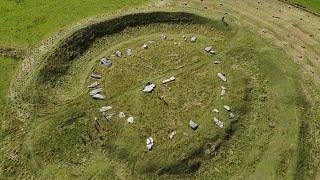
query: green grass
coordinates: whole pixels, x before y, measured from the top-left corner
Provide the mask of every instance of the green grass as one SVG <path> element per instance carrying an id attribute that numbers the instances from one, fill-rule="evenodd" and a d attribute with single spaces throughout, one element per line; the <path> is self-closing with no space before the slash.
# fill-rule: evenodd
<path id="1" fill-rule="evenodd" d="M 306 7 L 312 10 L 314 10 L 320 12 L 320 4 L 319 0 L 291 0 L 291 2 L 296 3 L 297 3 Z"/>
<path id="2" fill-rule="evenodd" d="M 17 68 L 20 63 L 20 61 L 12 58 L 0 56 L 0 109 L 1 119 L 3 116 L 3 109 L 6 107 L 7 97 L 8 92 L 13 75 L 14 76 L 16 68 Z"/>
<path id="3" fill-rule="evenodd" d="M 129 8 L 148 2 L 148 0 L 96 0 L 92 1 L 84 0 L 69 0 L 65 1 L 57 0 L 2 0 L 0 4 L 0 25 L 1 23 L 0 32 L 0 45 L 17 46 L 32 46 L 38 43 L 42 40 L 45 39 L 63 28 L 82 19 L 92 16 L 104 13 L 109 13 L 121 9 Z"/>

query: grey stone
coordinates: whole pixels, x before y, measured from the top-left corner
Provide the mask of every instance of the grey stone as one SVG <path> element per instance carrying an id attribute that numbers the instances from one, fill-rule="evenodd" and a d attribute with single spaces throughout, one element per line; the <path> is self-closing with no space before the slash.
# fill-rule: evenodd
<path id="1" fill-rule="evenodd" d="M 212 50 L 212 46 L 208 46 L 210 47 L 206 47 L 205 50 L 206 52 L 210 52 Z"/>
<path id="2" fill-rule="evenodd" d="M 215 124 L 221 128 L 225 127 L 224 126 L 224 123 L 215 117 L 214 116 L 214 120 Z"/>
<path id="3" fill-rule="evenodd" d="M 119 114 L 119 118 L 125 118 L 126 117 L 124 112 L 120 112 Z"/>
<path id="4" fill-rule="evenodd" d="M 226 105 L 222 106 L 228 111 L 231 111 L 231 107 L 230 107 Z"/>
<path id="5" fill-rule="evenodd" d="M 130 56 L 134 55 L 133 54 L 133 53 L 132 49 L 128 49 L 127 51 L 127 55 Z"/>
<path id="6" fill-rule="evenodd" d="M 222 89 L 220 94 L 221 96 L 225 96 L 226 92 L 226 90 L 224 89 Z"/>
<path id="7" fill-rule="evenodd" d="M 171 77 L 170 78 L 163 81 L 163 82 L 161 83 L 166 84 L 170 82 L 175 81 L 175 77 L 173 76 Z"/>
<path id="8" fill-rule="evenodd" d="M 90 88 L 97 88 L 95 87 L 99 86 L 99 82 L 95 82 L 91 84 L 87 87 Z"/>
<path id="9" fill-rule="evenodd" d="M 144 44 L 143 47 L 143 49 L 148 49 L 148 45 L 146 44 Z"/>
<path id="10" fill-rule="evenodd" d="M 113 63 L 112 62 L 111 60 L 106 58 L 102 58 L 100 61 L 101 64 L 107 67 L 111 67 Z"/>
<path id="11" fill-rule="evenodd" d="M 198 128 L 198 124 L 191 120 L 189 122 L 189 126 L 194 130 L 196 130 Z"/>
<path id="12" fill-rule="evenodd" d="M 176 135 L 176 131 L 174 131 L 169 134 L 169 138 L 170 140 L 174 138 L 173 137 Z"/>
<path id="13" fill-rule="evenodd" d="M 163 34 L 161 36 L 162 41 L 163 40 L 167 40 L 168 36 Z"/>
<path id="14" fill-rule="evenodd" d="M 151 93 L 154 89 L 156 86 L 155 84 L 150 84 L 146 86 L 142 91 L 146 93 Z"/>
<path id="15" fill-rule="evenodd" d="M 146 146 L 149 151 L 151 151 L 154 145 L 154 141 L 152 137 L 148 137 L 150 138 L 147 138 L 146 143 L 147 145 Z"/>
<path id="16" fill-rule="evenodd" d="M 90 76 L 93 78 L 97 79 L 101 79 L 103 77 L 101 75 L 94 73 L 93 72 Z"/>
<path id="17" fill-rule="evenodd" d="M 192 37 L 191 40 L 191 42 L 194 42 L 192 43 L 196 42 L 197 38 L 198 37 Z"/>
<path id="18" fill-rule="evenodd" d="M 134 117 L 130 116 L 127 120 L 127 121 L 129 124 L 133 124 L 134 122 Z"/>
<path id="19" fill-rule="evenodd" d="M 214 64 L 221 64 L 221 61 L 214 61 Z"/>
<path id="20" fill-rule="evenodd" d="M 100 88 L 90 91 L 89 95 L 90 93 L 90 96 L 95 96 L 93 95 L 100 94 L 102 92 L 102 88 Z"/>
<path id="21" fill-rule="evenodd" d="M 98 100 L 102 100 L 106 99 L 105 96 L 104 96 L 100 94 L 96 94 L 92 96 L 92 98 Z"/>
<path id="22" fill-rule="evenodd" d="M 118 50 L 115 52 L 116 57 L 117 57 L 121 58 L 122 56 L 122 52 Z"/>
<path id="23" fill-rule="evenodd" d="M 103 112 L 101 113 L 106 112 L 112 110 L 112 106 L 105 106 L 100 108 L 100 112 Z"/>
<path id="24" fill-rule="evenodd" d="M 218 73 L 217 75 L 222 81 L 226 82 L 227 80 L 227 79 L 223 73 Z"/>

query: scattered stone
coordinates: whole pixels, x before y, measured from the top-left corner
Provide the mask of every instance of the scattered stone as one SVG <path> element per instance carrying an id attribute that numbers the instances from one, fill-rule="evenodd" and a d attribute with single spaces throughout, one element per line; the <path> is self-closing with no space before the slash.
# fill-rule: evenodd
<path id="1" fill-rule="evenodd" d="M 122 52 L 118 50 L 115 52 L 116 57 L 117 57 L 121 58 L 122 56 Z"/>
<path id="2" fill-rule="evenodd" d="M 174 138 L 173 137 L 176 135 L 176 131 L 174 131 L 169 134 L 169 138 L 170 140 Z"/>
<path id="3" fill-rule="evenodd" d="M 212 50 L 208 53 L 212 54 L 216 54 L 217 53 L 213 50 Z"/>
<path id="4" fill-rule="evenodd" d="M 235 116 L 233 112 L 230 112 L 229 117 L 231 118 L 235 118 Z"/>
<path id="5" fill-rule="evenodd" d="M 112 110 L 112 106 L 105 106 L 100 108 L 100 112 L 103 112 L 101 113 L 106 112 Z"/>
<path id="6" fill-rule="evenodd" d="M 127 120 L 127 121 L 129 124 L 133 124 L 134 122 L 134 117 L 130 116 Z"/>
<path id="7" fill-rule="evenodd" d="M 130 56 L 134 55 L 133 54 L 133 53 L 132 49 L 128 49 L 127 51 L 127 55 Z"/>
<path id="8" fill-rule="evenodd" d="M 221 128 L 223 128 L 224 127 L 224 123 L 216 118 L 215 116 L 214 119 L 215 124 Z"/>
<path id="9" fill-rule="evenodd" d="M 152 44 L 156 42 L 152 40 L 151 40 L 147 42 L 150 44 Z"/>
<path id="10" fill-rule="evenodd" d="M 226 90 L 224 89 L 222 89 L 220 94 L 221 96 L 225 96 L 226 92 Z"/>
<path id="11" fill-rule="evenodd" d="M 154 143 L 154 141 L 152 137 L 148 137 L 150 138 L 147 138 L 146 143 L 147 145 L 146 146 L 149 151 L 151 151 L 153 147 Z"/>
<path id="12" fill-rule="evenodd" d="M 175 77 L 173 76 L 171 77 L 170 78 L 163 81 L 163 82 L 161 83 L 166 84 L 170 82 L 175 81 Z"/>
<path id="13" fill-rule="evenodd" d="M 191 40 L 191 42 L 195 43 L 197 39 L 197 37 L 192 37 Z"/>
<path id="14" fill-rule="evenodd" d="M 206 52 L 210 52 L 212 50 L 212 46 L 208 46 L 210 47 L 206 47 L 205 50 Z"/>
<path id="15" fill-rule="evenodd" d="M 151 93 L 154 89 L 156 86 L 155 84 L 151 84 L 151 83 L 147 85 L 143 90 L 143 92 L 147 93 Z"/>
<path id="16" fill-rule="evenodd" d="M 143 47 L 143 49 L 148 49 L 148 45 L 146 44 L 144 44 Z"/>
<path id="17" fill-rule="evenodd" d="M 101 79 L 102 77 L 102 76 L 95 73 L 93 73 L 92 72 L 91 77 L 97 79 Z"/>
<path id="18" fill-rule="evenodd" d="M 186 42 L 187 40 L 187 36 L 184 35 L 183 38 Z"/>
<path id="19" fill-rule="evenodd" d="M 180 45 L 180 41 L 178 44 L 178 42 L 174 42 L 174 45 Z"/>
<path id="20" fill-rule="evenodd" d="M 221 64 L 221 61 L 215 61 L 212 63 L 217 64 Z"/>
<path id="21" fill-rule="evenodd" d="M 89 95 L 90 93 L 90 96 L 95 96 L 93 95 L 100 94 L 102 92 L 102 88 L 100 88 L 90 91 Z"/>
<path id="22" fill-rule="evenodd" d="M 124 112 L 120 112 L 119 114 L 119 118 L 125 118 L 126 117 Z"/>
<path id="23" fill-rule="evenodd" d="M 113 63 L 112 62 L 111 60 L 106 58 L 102 58 L 100 61 L 101 64 L 107 67 L 111 67 Z"/>
<path id="24" fill-rule="evenodd" d="M 219 110 L 218 109 L 214 109 L 213 112 L 218 113 L 219 113 Z"/>
<path id="25" fill-rule="evenodd" d="M 163 40 L 167 40 L 168 36 L 163 34 L 161 36 L 162 41 Z"/>
<path id="26" fill-rule="evenodd" d="M 190 120 L 189 125 L 193 130 L 196 130 L 198 127 L 198 123 L 197 125 L 194 121 Z"/>
<path id="27" fill-rule="evenodd" d="M 218 73 L 217 75 L 222 81 L 226 82 L 227 80 L 227 79 L 223 73 Z"/>
<path id="28" fill-rule="evenodd" d="M 271 128 L 275 128 L 275 124 L 271 122 L 270 124 L 269 122 L 269 127 Z"/>
<path id="29" fill-rule="evenodd" d="M 223 106 L 227 111 L 231 111 L 231 108 L 229 106 L 225 105 Z"/>
<path id="30" fill-rule="evenodd" d="M 224 86 L 221 86 L 222 91 L 223 90 L 227 90 L 228 89 Z"/>
<path id="31" fill-rule="evenodd" d="M 104 113 L 104 117 L 107 122 L 110 120 L 111 120 L 111 119 L 113 115 L 114 114 L 109 115 L 106 113 Z"/>
<path id="32" fill-rule="evenodd" d="M 102 100 L 106 99 L 106 97 L 100 94 L 95 94 L 97 95 L 93 95 L 92 98 L 98 100 Z"/>
<path id="33" fill-rule="evenodd" d="M 87 87 L 90 88 L 95 88 L 99 86 L 99 82 L 95 82 L 91 84 Z"/>

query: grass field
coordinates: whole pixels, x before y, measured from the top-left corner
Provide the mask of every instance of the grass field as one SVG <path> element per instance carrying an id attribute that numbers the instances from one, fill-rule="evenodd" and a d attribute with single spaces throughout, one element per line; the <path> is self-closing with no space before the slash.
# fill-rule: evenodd
<path id="1" fill-rule="evenodd" d="M 131 8 L 138 5 L 148 2 L 147 0 L 107 0 L 109 1 L 101 0 L 90 1 L 84 0 L 71 0 L 65 1 L 53 0 L 49 1 L 43 0 L 19 0 L 15 1 L 9 0 L 3 0 L 0 4 L 0 24 L 2 24 L 0 28 L 0 44 L 2 45 L 23 47 L 32 46 L 47 38 L 63 28 L 82 19 L 92 16 L 104 13 L 110 13 L 110 11 L 115 11 L 121 9 Z"/>
<path id="2" fill-rule="evenodd" d="M 236 1 L 215 1 L 202 1 L 192 0 L 185 2 L 178 0 L 130 1 L 85 1 L 51 2 L 27 1 L 6 1 L 0 5 L 4 18 L 0 20 L 5 26 L 1 27 L 0 44 L 21 47 L 36 47 L 31 51 L 26 50 L 25 59 L 19 60 L 7 57 L 0 57 L 0 110 L 1 114 L 0 145 L 0 179 L 285 179 L 320 179 L 320 158 L 319 102 L 320 79 L 318 63 L 320 51 L 319 20 L 301 9 L 291 8 L 275 0 L 265 1 L 258 4 L 252 0 Z M 99 82 L 106 100 L 96 101 L 91 98 L 87 86 L 95 81 Z M 49 40 L 46 45 L 37 48 L 36 44 L 66 27 L 71 27 L 60 39 Z M 85 22 L 78 26 L 71 25 L 80 20 L 106 12 L 110 14 L 97 17 L 95 21 Z M 155 91 L 148 94 L 141 91 L 148 82 L 156 83 Z M 102 57 L 109 57 L 113 63 L 112 68 L 103 67 L 99 62 Z M 110 105 L 113 109 L 107 112 L 111 118 L 107 121 L 98 109 Z M 155 142 L 152 152 L 146 149 L 146 139 L 151 136 Z M 199 123 L 197 131 L 189 128 L 189 119 Z M 236 117 L 231 117 L 222 105 L 230 105 Z M 176 80 L 164 86 L 161 81 L 175 75 Z M 225 122 L 221 129 L 213 121 L 213 116 Z M 223 82 L 216 76 L 219 71 L 227 76 L 227 82 Z M 217 52 L 213 55 L 203 50 L 209 45 Z M 93 72 L 103 75 L 101 79 L 93 79 L 89 76 Z M 134 124 L 127 124 L 128 116 L 134 116 Z M 114 55 L 118 49 L 124 54 L 120 59 Z M 226 95 L 221 97 L 221 85 L 226 87 Z M 126 54 L 128 47 L 134 51 L 132 57 Z M 118 17 L 113 14 L 120 11 L 127 15 Z M 173 131 L 177 132 L 171 141 L 168 136 Z M 120 118 L 118 112 L 125 112 L 126 118 Z M 196 42 L 189 42 L 192 36 L 198 37 Z M 161 39 L 162 34 L 169 35 L 166 40 Z M 137 10 L 143 3 L 149 6 Z M 148 44 L 148 49 L 143 49 L 142 44 Z M 279 15 L 279 20 L 270 15 Z M 220 112 L 213 112 L 216 107 Z"/>
<path id="3" fill-rule="evenodd" d="M 306 7 L 319 12 L 320 10 L 320 2 L 317 0 L 291 0 L 291 2 L 300 4 Z"/>

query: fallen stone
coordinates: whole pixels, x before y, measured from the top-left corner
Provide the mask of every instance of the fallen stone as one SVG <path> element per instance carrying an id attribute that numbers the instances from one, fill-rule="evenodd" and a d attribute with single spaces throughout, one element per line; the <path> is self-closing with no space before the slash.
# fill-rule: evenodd
<path id="1" fill-rule="evenodd" d="M 102 77 L 102 76 L 95 73 L 93 73 L 92 72 L 91 77 L 97 79 L 101 79 Z"/>
<path id="2" fill-rule="evenodd" d="M 97 88 L 95 87 L 99 86 L 99 82 L 95 82 L 91 84 L 87 87 L 90 88 Z"/>
<path id="3" fill-rule="evenodd" d="M 119 118 L 125 118 L 126 117 L 124 112 L 120 112 L 119 114 Z"/>
<path id="4" fill-rule="evenodd" d="M 143 47 L 143 49 L 148 49 L 148 45 L 146 44 L 144 44 Z"/>
<path id="5" fill-rule="evenodd" d="M 112 106 L 105 106 L 100 108 L 100 112 L 103 112 L 101 113 L 106 112 L 112 110 Z"/>
<path id="6" fill-rule="evenodd" d="M 228 111 L 231 111 L 231 107 L 230 107 L 226 105 L 222 106 Z"/>
<path id="7" fill-rule="evenodd" d="M 221 61 L 215 61 L 212 63 L 217 64 L 221 64 Z"/>
<path id="8" fill-rule="evenodd" d="M 148 137 L 150 138 L 147 138 L 146 143 L 147 145 L 146 146 L 149 151 L 151 151 L 153 147 L 154 143 L 154 141 L 152 137 Z"/>
<path id="9" fill-rule="evenodd" d="M 133 124 L 134 122 L 134 116 L 133 118 L 132 116 L 128 118 L 127 121 L 129 124 Z"/>
<path id="10" fill-rule="evenodd" d="M 146 93 L 151 93 L 154 89 L 156 86 L 155 84 L 150 84 L 146 86 L 142 91 Z"/>
<path id="11" fill-rule="evenodd" d="M 205 50 L 206 52 L 210 52 L 212 50 L 212 46 L 208 46 L 210 47 L 206 47 Z"/>
<path id="12" fill-rule="evenodd" d="M 152 44 L 156 42 L 152 40 L 151 40 L 147 42 L 150 44 Z"/>
<path id="13" fill-rule="evenodd" d="M 132 49 L 128 49 L 127 51 L 127 55 L 130 56 L 134 55 L 133 54 L 133 53 Z"/>
<path id="14" fill-rule="evenodd" d="M 121 58 L 122 56 L 122 52 L 118 50 L 115 52 L 116 57 L 117 57 Z"/>
<path id="15" fill-rule="evenodd" d="M 195 43 L 197 39 L 197 37 L 192 37 L 191 40 L 191 42 Z"/>
<path id="16" fill-rule="evenodd" d="M 228 89 L 224 86 L 221 86 L 222 91 L 223 90 L 224 90 Z"/>
<path id="17" fill-rule="evenodd" d="M 90 93 L 90 96 L 95 96 L 93 95 L 100 94 L 102 92 L 102 88 L 100 88 L 90 91 L 89 95 Z"/>
<path id="18" fill-rule="evenodd" d="M 218 113 L 219 113 L 219 110 L 218 109 L 214 109 L 213 112 Z"/>
<path id="19" fill-rule="evenodd" d="M 235 116 L 233 112 L 230 112 L 229 117 L 231 118 L 235 118 Z"/>
<path id="20" fill-rule="evenodd" d="M 217 53 L 213 50 L 212 50 L 208 53 L 213 54 Z"/>
<path id="21" fill-rule="evenodd" d="M 226 90 L 224 89 L 222 89 L 220 94 L 221 96 L 225 96 L 226 92 Z"/>
<path id="22" fill-rule="evenodd" d="M 161 36 L 162 41 L 163 40 L 167 40 L 168 36 L 163 34 Z"/>
<path id="23" fill-rule="evenodd" d="M 107 67 L 111 67 L 113 63 L 112 62 L 111 60 L 106 58 L 102 58 L 100 61 L 101 64 Z"/>
<path id="24" fill-rule="evenodd" d="M 169 134 L 169 138 L 170 140 L 174 138 L 173 137 L 176 135 L 176 131 L 174 131 Z"/>
<path id="25" fill-rule="evenodd" d="M 98 100 L 102 100 L 106 99 L 106 97 L 100 94 L 96 94 L 92 96 L 92 98 Z"/>
<path id="26" fill-rule="evenodd" d="M 175 81 L 175 77 L 174 76 L 170 77 L 170 78 L 163 81 L 162 83 L 165 84 L 170 82 Z"/>
<path id="27" fill-rule="evenodd" d="M 184 35 L 183 38 L 186 42 L 187 40 L 187 36 Z"/>
<path id="28" fill-rule="evenodd" d="M 223 128 L 224 127 L 224 123 L 216 118 L 215 116 L 214 119 L 215 124 L 221 128 Z"/>
<path id="29" fill-rule="evenodd" d="M 224 74 L 220 73 L 217 74 L 217 75 L 222 81 L 226 82 L 227 80 L 227 79 Z"/>
<path id="30" fill-rule="evenodd" d="M 196 130 L 198 127 L 198 123 L 197 125 L 194 121 L 190 120 L 189 125 L 193 130 Z"/>

